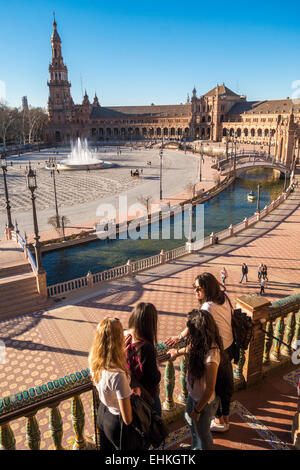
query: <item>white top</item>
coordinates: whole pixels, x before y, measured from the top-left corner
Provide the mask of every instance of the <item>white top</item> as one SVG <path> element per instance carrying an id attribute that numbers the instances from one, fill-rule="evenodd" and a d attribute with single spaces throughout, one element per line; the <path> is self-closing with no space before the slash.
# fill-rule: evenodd
<path id="1" fill-rule="evenodd" d="M 112 414 L 116 415 L 120 414 L 120 410 L 119 406 L 118 399 L 123 399 L 129 397 L 132 393 L 132 391 L 129 384 L 129 380 L 126 375 L 124 371 L 120 370 L 112 371 L 102 370 L 101 377 L 100 381 L 96 385 L 97 391 L 98 389 L 100 399 L 103 404 L 107 406 L 109 410 Z"/>
<path id="2" fill-rule="evenodd" d="M 201 309 L 206 310 L 211 314 L 215 321 L 218 327 L 220 335 L 223 341 L 223 346 L 225 350 L 232 344 L 233 340 L 232 328 L 231 323 L 231 307 L 226 297 L 226 299 L 223 305 L 220 305 L 210 301 L 204 303 L 201 307 Z"/>
<path id="3" fill-rule="evenodd" d="M 195 380 L 192 388 L 189 380 L 191 379 L 188 376 L 187 381 L 187 388 L 190 395 L 195 401 L 199 401 L 202 397 L 206 388 L 206 386 L 205 377 L 203 377 L 199 380 Z M 219 367 L 220 359 L 220 352 L 218 348 L 214 348 L 210 349 L 208 354 L 205 359 L 205 364 L 212 363 L 212 362 L 216 363 Z M 215 398 L 215 392 L 214 390 L 207 403 L 211 403 Z"/>

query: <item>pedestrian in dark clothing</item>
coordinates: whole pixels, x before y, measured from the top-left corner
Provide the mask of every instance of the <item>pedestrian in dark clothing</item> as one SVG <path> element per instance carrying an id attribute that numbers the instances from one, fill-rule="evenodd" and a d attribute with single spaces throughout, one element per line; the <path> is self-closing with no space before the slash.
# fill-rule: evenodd
<path id="1" fill-rule="evenodd" d="M 246 282 L 248 282 L 248 277 L 247 279 L 248 271 L 248 266 L 244 263 L 243 262 L 242 269 L 242 276 L 240 282 L 241 284 L 244 278 L 245 276 L 246 278 Z"/>
<path id="2" fill-rule="evenodd" d="M 262 276 L 264 280 L 268 281 L 267 270 L 267 266 L 265 265 L 263 265 Z"/>

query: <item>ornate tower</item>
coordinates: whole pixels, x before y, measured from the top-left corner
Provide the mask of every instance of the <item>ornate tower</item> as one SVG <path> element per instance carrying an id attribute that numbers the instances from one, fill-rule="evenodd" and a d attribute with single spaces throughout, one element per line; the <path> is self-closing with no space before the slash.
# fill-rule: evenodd
<path id="1" fill-rule="evenodd" d="M 72 119 L 72 108 L 74 105 L 70 92 L 71 84 L 68 80 L 68 69 L 64 63 L 61 51 L 61 40 L 57 30 L 57 25 L 54 15 L 53 28 L 53 32 L 51 38 L 52 60 L 49 66 L 49 71 L 50 79 L 48 82 L 49 89 L 48 108 L 49 119 L 51 124 L 57 127 L 63 127 L 69 124 Z M 56 131 L 56 140 L 63 140 L 68 136 L 63 136 L 60 129 Z"/>

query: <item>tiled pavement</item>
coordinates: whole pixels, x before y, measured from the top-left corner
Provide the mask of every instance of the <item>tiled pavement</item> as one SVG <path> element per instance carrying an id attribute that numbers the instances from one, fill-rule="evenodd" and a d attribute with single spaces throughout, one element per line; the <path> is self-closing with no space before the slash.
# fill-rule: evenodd
<path id="1" fill-rule="evenodd" d="M 0 323 L 1 335 L 6 345 L 6 364 L 0 366 L 0 395 L 5 396 L 38 385 L 76 370 L 86 368 L 88 352 L 96 325 L 107 314 L 118 316 L 125 327 L 132 308 L 139 301 L 153 302 L 159 310 L 159 340 L 179 332 L 184 326 L 187 312 L 197 305 L 192 293 L 192 282 L 198 272 L 210 271 L 218 276 L 223 265 L 229 270 L 228 291 L 231 298 L 246 292 L 258 292 L 258 284 L 256 280 L 256 268 L 262 260 L 269 266 L 269 280 L 266 289 L 266 297 L 272 301 L 300 290 L 300 236 L 300 212 L 299 203 L 300 193 L 298 189 L 286 202 L 253 228 L 221 244 L 152 270 L 146 271 L 133 278 L 110 283 L 98 288 L 71 295 L 57 303 L 56 308 Z M 290 446 L 290 417 L 296 409 L 296 392 L 294 387 L 282 377 L 284 373 L 279 371 L 273 376 L 264 380 L 255 392 L 247 390 L 234 394 L 235 412 L 232 416 L 233 427 L 226 436 L 216 436 L 216 449 L 269 449 Z M 42 435 L 42 448 L 52 447 L 48 425 L 46 410 L 37 413 Z M 69 403 L 62 403 L 60 407 L 64 422 L 64 443 L 72 436 Z M 19 449 L 25 447 L 25 421 L 20 419 L 12 425 Z M 249 267 L 249 283 L 239 284 L 241 265 L 245 260 Z M 89 399 L 85 396 L 84 401 L 87 420 L 87 434 L 93 434 Z M 162 384 L 161 394 L 163 400 L 164 393 Z M 173 443 L 176 449 L 178 444 Z"/>

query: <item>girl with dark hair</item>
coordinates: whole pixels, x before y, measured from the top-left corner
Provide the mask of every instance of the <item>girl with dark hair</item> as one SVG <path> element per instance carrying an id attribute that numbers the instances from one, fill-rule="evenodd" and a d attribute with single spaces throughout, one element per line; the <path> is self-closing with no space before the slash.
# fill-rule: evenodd
<path id="1" fill-rule="evenodd" d="M 209 312 L 201 309 L 190 312 L 188 316 L 187 329 L 188 330 L 186 347 L 177 351 L 169 350 L 170 354 L 173 359 L 182 354 L 187 354 L 187 381 L 188 397 L 185 414 L 185 418 L 190 428 L 192 436 L 192 450 L 212 450 L 213 446 L 213 441 L 210 428 L 211 424 L 211 420 L 215 413 L 218 406 L 219 399 L 216 395 L 215 390 L 218 369 L 223 352 L 223 344 L 215 321 Z"/>
<path id="2" fill-rule="evenodd" d="M 130 370 L 132 379 L 131 384 L 134 387 L 138 387 L 140 383 L 146 391 L 151 395 L 154 400 L 153 408 L 161 416 L 161 404 L 159 396 L 159 386 L 161 375 L 158 367 L 155 347 L 157 343 L 157 323 L 158 317 L 156 307 L 151 303 L 147 303 L 141 302 L 135 306 L 129 319 L 127 332 L 129 333 L 126 337 L 125 341 L 126 349 L 127 365 Z"/>
<path id="3" fill-rule="evenodd" d="M 230 300 L 222 289 L 220 284 L 213 274 L 205 272 L 196 277 L 193 287 L 198 301 L 202 309 L 209 311 L 216 323 L 222 339 L 225 352 L 222 367 L 219 368 L 217 381 L 216 390 L 221 402 L 216 414 L 216 418 L 213 421 L 211 431 L 224 432 L 229 429 L 229 420 L 230 402 L 234 391 L 233 378 L 233 374 L 231 362 L 234 354 L 234 342 L 231 323 L 232 312 Z M 165 342 L 169 347 L 174 345 L 188 334 L 188 328 L 187 328 L 177 336 L 170 337 Z"/>

